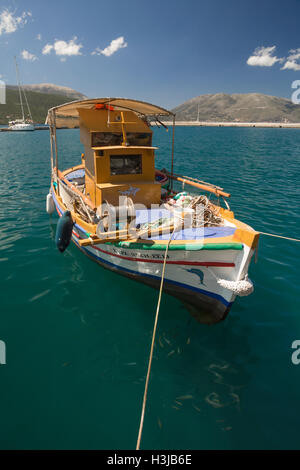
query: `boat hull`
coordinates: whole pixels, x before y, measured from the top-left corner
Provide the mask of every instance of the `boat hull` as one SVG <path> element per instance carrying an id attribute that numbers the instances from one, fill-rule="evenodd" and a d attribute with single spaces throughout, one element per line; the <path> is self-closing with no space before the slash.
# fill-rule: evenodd
<path id="1" fill-rule="evenodd" d="M 35 126 L 33 124 L 29 124 L 23 123 L 25 124 L 14 124 L 9 126 L 10 131 L 23 131 L 21 132 L 28 131 L 33 131 L 35 130 Z"/>
<path id="2" fill-rule="evenodd" d="M 163 287 L 163 292 L 168 294 L 180 300 L 193 317 L 199 322 L 205 324 L 212 324 L 220 322 L 225 319 L 229 312 L 233 302 L 228 302 L 218 299 L 218 295 L 214 296 L 212 292 L 205 293 L 193 289 L 189 286 L 185 285 L 180 282 L 173 282 L 166 278 L 165 277 Z M 126 269 L 122 269 L 121 267 L 105 261 L 99 257 L 95 257 L 89 250 L 84 249 L 78 245 L 75 239 L 72 240 L 79 249 L 92 260 L 96 262 L 102 267 L 133 280 L 144 284 L 158 290 L 160 287 L 161 279 L 142 274 Z"/>
<path id="3" fill-rule="evenodd" d="M 218 284 L 218 279 L 225 279 L 233 282 L 241 278 L 247 273 L 250 260 L 253 254 L 253 250 L 241 243 L 214 243 L 204 244 L 202 239 L 198 244 L 185 242 L 181 244 L 175 243 L 170 245 L 167 257 L 163 290 L 181 301 L 198 322 L 209 324 L 217 323 L 225 319 L 235 299 L 234 293 Z M 157 289 L 160 285 L 166 245 L 157 243 L 152 246 L 146 243 L 117 242 L 113 243 L 101 243 L 84 246 L 80 245 L 80 240 L 88 239 L 89 236 L 81 226 L 75 223 L 73 229 L 72 240 L 83 253 L 101 266 L 114 272 Z M 52 187 L 52 194 L 59 217 L 66 209 L 58 202 L 55 192 Z"/>
<path id="4" fill-rule="evenodd" d="M 205 267 L 205 263 L 217 264 L 217 263 L 230 265 L 230 262 L 226 263 L 209 261 L 206 262 L 204 258 L 208 256 L 203 254 L 201 262 L 176 259 L 173 253 L 169 252 L 164 281 L 163 290 L 181 301 L 197 321 L 208 324 L 220 322 L 226 318 L 234 299 L 231 293 L 224 293 L 224 289 L 219 287 L 211 273 L 212 267 Z M 159 264 L 151 263 L 158 256 L 156 251 L 147 250 L 148 261 L 135 261 L 141 253 L 134 251 L 132 254 L 132 260 L 120 260 L 116 261 L 114 254 L 109 254 L 108 247 L 103 245 L 91 247 L 81 247 L 78 243 L 78 236 L 74 231 L 72 240 L 79 249 L 91 259 L 103 267 L 126 277 L 142 283 L 156 289 L 160 287 L 164 253 L 161 254 L 161 261 Z M 221 268 L 213 267 L 220 270 Z"/>

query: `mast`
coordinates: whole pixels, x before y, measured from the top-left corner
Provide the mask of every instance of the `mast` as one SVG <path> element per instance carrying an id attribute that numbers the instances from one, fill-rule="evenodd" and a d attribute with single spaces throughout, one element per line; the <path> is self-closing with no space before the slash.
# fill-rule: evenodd
<path id="1" fill-rule="evenodd" d="M 199 103 L 198 105 L 198 111 L 197 118 L 197 122 L 199 122 Z"/>
<path id="2" fill-rule="evenodd" d="M 19 76 L 19 72 L 16 56 L 13 58 L 15 59 L 16 71 L 17 82 L 19 91 L 20 103 L 22 111 L 22 120 L 25 121 L 24 112 L 24 110 L 22 98 L 21 88 Z"/>
<path id="3" fill-rule="evenodd" d="M 22 89 L 24 96 L 27 107 L 28 113 L 29 116 L 31 121 L 33 121 L 31 113 L 29 106 L 29 105 L 25 91 L 25 90 L 23 87 Z"/>

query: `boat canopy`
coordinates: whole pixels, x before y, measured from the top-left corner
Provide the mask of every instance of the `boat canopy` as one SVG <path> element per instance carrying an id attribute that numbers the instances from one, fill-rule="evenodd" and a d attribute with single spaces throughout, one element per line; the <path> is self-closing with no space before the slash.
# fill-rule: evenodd
<path id="1" fill-rule="evenodd" d="M 51 116 L 55 115 L 56 121 L 56 127 L 60 127 L 62 125 L 67 125 L 67 127 L 74 127 L 78 121 L 79 114 L 78 109 L 94 109 L 96 105 L 106 105 L 109 109 L 111 106 L 114 110 L 127 111 L 131 111 L 139 115 L 146 117 L 153 117 L 153 121 L 157 117 L 161 116 L 162 117 L 168 116 L 174 118 L 174 113 L 163 108 L 146 102 L 123 98 L 96 98 L 94 99 L 90 99 L 74 101 L 61 105 L 49 109 L 46 124 L 51 124 Z"/>

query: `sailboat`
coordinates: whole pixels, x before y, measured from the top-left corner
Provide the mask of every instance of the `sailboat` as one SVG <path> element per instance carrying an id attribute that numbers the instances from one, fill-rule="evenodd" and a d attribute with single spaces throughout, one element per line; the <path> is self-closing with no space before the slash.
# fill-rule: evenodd
<path id="1" fill-rule="evenodd" d="M 18 66 L 17 62 L 15 57 L 16 73 L 17 81 L 19 93 L 20 103 L 22 114 L 22 119 L 16 119 L 12 121 L 9 121 L 9 129 L 12 131 L 34 131 L 35 129 L 29 105 L 26 94 L 24 89 L 21 85 L 20 80 Z M 23 94 L 27 109 L 29 118 L 25 119 L 23 99 L 21 94 Z"/>

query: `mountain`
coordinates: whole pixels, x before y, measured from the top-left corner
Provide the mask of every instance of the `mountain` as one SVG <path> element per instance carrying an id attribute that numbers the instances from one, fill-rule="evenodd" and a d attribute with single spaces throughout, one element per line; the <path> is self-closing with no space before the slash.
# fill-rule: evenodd
<path id="1" fill-rule="evenodd" d="M 53 94 L 66 96 L 74 100 L 82 100 L 88 98 L 85 95 L 71 88 L 47 83 L 42 83 L 40 84 L 35 84 L 23 85 L 23 88 L 26 90 L 32 91 L 49 94 Z"/>
<path id="2" fill-rule="evenodd" d="M 73 89 L 68 87 L 45 83 L 35 84 L 22 85 L 26 91 L 31 91 L 48 94 L 62 95 L 69 98 L 69 101 L 73 100 L 77 100 L 86 99 L 87 97 L 83 94 Z M 16 90 L 19 88 L 13 85 L 8 85 L 7 88 Z"/>
<path id="3" fill-rule="evenodd" d="M 229 94 L 220 93 L 214 94 L 201 95 L 185 102 L 172 110 L 176 115 L 176 121 L 196 121 L 199 109 L 199 121 L 230 122 L 292 122 L 290 123 L 300 122 L 300 106 L 293 103 L 288 99 L 256 93 L 242 94 Z"/>
<path id="4" fill-rule="evenodd" d="M 26 95 L 31 111 L 33 119 L 35 123 L 44 123 L 47 115 L 48 109 L 55 106 L 77 99 L 74 95 L 70 96 L 70 94 L 66 95 L 57 92 L 55 93 L 50 93 L 49 88 L 47 92 L 26 91 Z M 0 104 L 0 124 L 8 124 L 8 121 L 14 119 L 22 117 L 21 112 L 18 88 L 14 86 L 6 86 L 6 104 Z M 25 105 L 24 110 L 27 118 L 27 110 Z M 74 90 L 69 89 L 76 94 Z M 82 96 L 81 97 L 85 95 L 77 94 Z"/>

